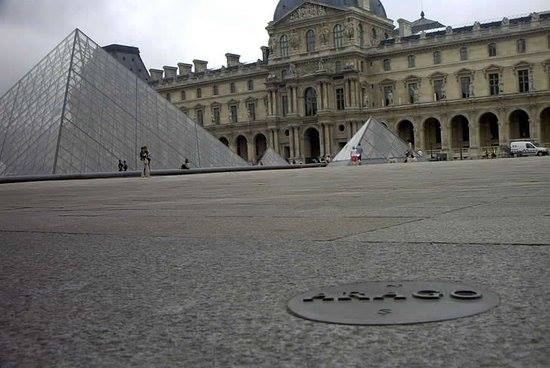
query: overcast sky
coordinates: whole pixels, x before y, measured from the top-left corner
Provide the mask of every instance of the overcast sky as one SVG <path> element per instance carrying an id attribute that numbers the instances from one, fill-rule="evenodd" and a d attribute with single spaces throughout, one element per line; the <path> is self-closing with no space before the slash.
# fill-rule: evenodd
<path id="1" fill-rule="evenodd" d="M 267 44 L 266 24 L 272 19 L 277 0 L 68 0 L 0 0 L 0 96 L 4 93 L 51 49 L 75 28 L 79 28 L 100 45 L 116 43 L 138 46 L 147 68 L 160 68 L 164 65 L 175 65 L 179 62 L 190 62 L 196 58 L 210 61 L 209 67 L 219 67 L 225 63 L 225 53 L 230 52 L 242 55 L 241 61 L 254 61 L 261 57 L 260 47 Z M 549 0 L 423 0 L 427 18 L 437 20 L 447 25 L 461 25 L 479 20 L 491 20 L 538 11 L 550 10 Z M 420 0 L 382 0 L 390 19 L 404 18 L 410 20 L 418 19 L 420 11 Z"/>

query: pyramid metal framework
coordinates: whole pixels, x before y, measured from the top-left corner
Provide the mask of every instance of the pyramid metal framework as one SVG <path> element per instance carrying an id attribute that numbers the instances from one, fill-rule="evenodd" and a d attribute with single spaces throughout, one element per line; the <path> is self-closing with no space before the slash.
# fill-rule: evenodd
<path id="1" fill-rule="evenodd" d="M 258 165 L 265 166 L 289 166 L 289 163 L 271 148 L 267 148 L 267 149 L 258 162 Z"/>
<path id="2" fill-rule="evenodd" d="M 140 163 L 138 157 L 140 146 L 147 145 L 151 154 L 153 169 L 178 169 L 187 157 L 194 168 L 249 166 L 246 162 L 156 92 L 84 34 L 77 29 L 66 38 L 0 99 L 0 175 L 40 175 L 115 171 L 119 160 L 126 160 L 131 170 L 140 170 Z"/>
<path id="3" fill-rule="evenodd" d="M 420 159 L 421 157 L 410 148 L 409 144 L 396 135 L 384 124 L 371 117 L 359 130 L 339 153 L 335 157 L 330 165 L 334 166 L 341 165 L 351 165 L 351 151 L 360 144 L 363 148 L 362 163 L 385 163 L 392 159 L 398 162 L 404 162 L 408 151 Z"/>

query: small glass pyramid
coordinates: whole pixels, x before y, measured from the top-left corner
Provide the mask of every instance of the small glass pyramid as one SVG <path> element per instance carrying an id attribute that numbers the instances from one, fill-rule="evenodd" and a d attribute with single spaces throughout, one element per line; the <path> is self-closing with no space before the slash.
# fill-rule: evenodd
<path id="1" fill-rule="evenodd" d="M 363 149 L 362 162 L 367 164 L 378 163 L 386 163 L 392 160 L 396 162 L 404 162 L 406 158 L 407 153 L 411 154 L 420 159 L 421 157 L 415 152 L 410 147 L 407 143 L 388 129 L 386 125 L 371 117 L 349 141 L 346 145 L 335 157 L 330 164 L 331 166 L 344 165 L 351 165 L 351 151 L 360 144 Z"/>
<path id="2" fill-rule="evenodd" d="M 178 169 L 187 157 L 193 168 L 249 166 L 246 162 L 171 104 L 79 30 L 75 30 L 57 46 L 36 66 L 0 99 L 0 175 L 42 175 L 117 171 L 118 160 L 126 160 L 130 170 L 140 170 L 139 152 L 140 146 L 148 146 L 152 159 L 152 169 Z"/>
<path id="3" fill-rule="evenodd" d="M 271 148 L 267 148 L 267 149 L 258 162 L 258 165 L 265 166 L 289 166 L 289 163 Z"/>

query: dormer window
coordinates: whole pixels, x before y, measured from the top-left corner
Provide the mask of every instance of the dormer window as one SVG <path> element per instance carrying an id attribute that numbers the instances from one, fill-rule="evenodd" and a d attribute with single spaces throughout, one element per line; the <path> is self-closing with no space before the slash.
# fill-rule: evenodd
<path id="1" fill-rule="evenodd" d="M 202 97 L 202 92 L 201 88 L 197 88 L 196 93 L 196 95 L 197 99 L 203 98 Z"/>
<path id="2" fill-rule="evenodd" d="M 230 93 L 236 93 L 236 86 L 234 82 L 231 82 L 230 85 Z"/>
<path id="3" fill-rule="evenodd" d="M 391 71 L 391 59 L 384 59 L 383 61 L 383 65 L 384 71 Z"/>
<path id="4" fill-rule="evenodd" d="M 433 54 L 434 65 L 438 65 L 441 64 L 442 60 L 441 56 L 441 52 L 439 51 L 435 51 Z"/>

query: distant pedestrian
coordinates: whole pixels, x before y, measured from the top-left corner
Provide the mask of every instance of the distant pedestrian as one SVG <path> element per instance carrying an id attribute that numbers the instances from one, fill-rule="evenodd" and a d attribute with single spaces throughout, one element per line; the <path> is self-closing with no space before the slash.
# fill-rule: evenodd
<path id="1" fill-rule="evenodd" d="M 357 159 L 358 165 L 361 165 L 362 161 L 363 149 L 360 143 L 359 143 L 356 148 L 357 155 Z"/>
<path id="2" fill-rule="evenodd" d="M 119 160 L 118 165 L 118 171 L 121 172 L 123 171 L 123 167 L 124 167 L 122 160 Z"/>
<path id="3" fill-rule="evenodd" d="M 354 146 L 351 151 L 350 154 L 350 158 L 352 165 L 357 165 L 358 156 L 356 147 Z"/>
<path id="4" fill-rule="evenodd" d="M 123 162 L 123 171 L 126 172 L 128 171 L 128 165 L 125 159 Z"/>
<path id="5" fill-rule="evenodd" d="M 150 166 L 151 158 L 147 146 L 142 146 L 140 152 L 140 159 L 144 165 L 141 177 L 150 177 L 151 173 L 150 172 Z"/>
<path id="6" fill-rule="evenodd" d="M 190 168 L 190 163 L 188 159 L 186 158 L 184 163 L 181 166 L 181 170 L 189 170 Z"/>

